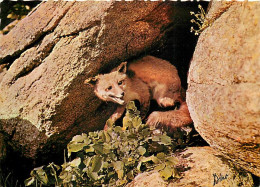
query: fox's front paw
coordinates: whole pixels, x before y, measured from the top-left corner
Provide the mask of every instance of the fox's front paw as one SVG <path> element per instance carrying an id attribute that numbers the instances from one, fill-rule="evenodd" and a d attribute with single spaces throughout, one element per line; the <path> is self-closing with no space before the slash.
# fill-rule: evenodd
<path id="1" fill-rule="evenodd" d="M 165 107 L 168 107 L 174 106 L 174 104 L 175 104 L 173 99 L 168 97 L 162 97 L 164 98 L 160 98 L 158 101 L 159 106 L 167 108 Z"/>
<path id="2" fill-rule="evenodd" d="M 157 128 L 157 127 L 159 124 L 159 119 L 160 115 L 159 112 L 152 112 L 149 116 L 146 123 L 151 127 L 156 128 Z"/>
<path id="3" fill-rule="evenodd" d="M 167 132 L 171 132 L 176 129 L 175 128 L 174 117 L 172 113 L 175 111 L 160 112 L 156 111 L 153 111 L 149 116 L 147 122 L 148 125 L 154 129 L 158 129 L 163 130 Z"/>

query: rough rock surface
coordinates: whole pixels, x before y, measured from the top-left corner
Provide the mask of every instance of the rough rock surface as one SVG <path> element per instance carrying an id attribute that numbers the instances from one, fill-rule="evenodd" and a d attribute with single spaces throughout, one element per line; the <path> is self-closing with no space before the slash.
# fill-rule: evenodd
<path id="1" fill-rule="evenodd" d="M 129 183 L 127 187 L 141 187 L 146 186 L 159 187 L 157 186 L 163 187 L 190 186 L 188 187 L 197 186 L 205 186 L 209 187 L 214 186 L 218 187 L 239 186 L 246 186 L 248 187 L 253 186 L 253 181 L 250 173 L 238 169 L 231 163 L 211 147 L 191 147 L 186 150 L 178 154 L 179 162 L 178 167 L 185 170 L 181 176 L 181 178 L 175 181 L 168 184 L 162 179 L 157 171 L 153 171 L 149 173 L 144 173 L 137 176 L 133 181 L 134 182 Z"/>
<path id="2" fill-rule="evenodd" d="M 212 25 L 209 27 L 200 35 L 190 67 L 188 80 L 189 86 L 187 94 L 187 104 L 196 129 L 207 142 L 214 148 L 222 152 L 225 157 L 230 159 L 235 163 L 256 175 L 260 177 L 260 78 L 259 74 L 260 70 L 260 2 L 214 2 L 209 12 L 209 17 L 212 21 Z"/>
<path id="3" fill-rule="evenodd" d="M 18 23 L 8 34 L 1 37 L 0 46 L 0 131 L 4 132 L 12 143 L 18 146 L 26 157 L 35 157 L 37 153 L 39 158 L 43 157 L 39 151 L 47 153 L 52 152 L 63 152 L 64 144 L 73 136 L 79 133 L 101 129 L 112 112 L 114 106 L 100 101 L 94 94 L 91 88 L 83 84 L 84 80 L 105 70 L 110 70 L 121 62 L 129 58 L 146 52 L 157 45 L 168 30 L 173 27 L 175 8 L 174 4 L 169 2 L 112 2 L 88 1 L 82 2 L 54 1 L 42 3 L 25 18 Z"/>

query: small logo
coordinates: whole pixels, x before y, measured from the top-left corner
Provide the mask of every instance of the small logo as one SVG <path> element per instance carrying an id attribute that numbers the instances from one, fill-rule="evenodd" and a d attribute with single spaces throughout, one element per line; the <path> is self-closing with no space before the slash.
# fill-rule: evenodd
<path id="1" fill-rule="evenodd" d="M 213 174 L 214 180 L 213 186 L 214 186 L 220 182 L 227 179 L 228 175 L 229 174 L 223 175 L 220 173 L 219 175 L 215 173 Z"/>

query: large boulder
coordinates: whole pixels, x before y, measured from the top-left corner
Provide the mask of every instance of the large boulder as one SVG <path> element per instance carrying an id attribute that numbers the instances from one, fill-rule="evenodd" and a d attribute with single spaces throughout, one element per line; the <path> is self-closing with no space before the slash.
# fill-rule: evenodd
<path id="1" fill-rule="evenodd" d="M 196 129 L 205 140 L 214 148 L 220 151 L 224 156 L 240 166 L 258 176 L 260 176 L 260 78 L 259 74 L 260 70 L 260 13 L 260 2 L 214 2 L 208 14 L 208 18 L 212 24 L 200 35 L 190 67 L 188 79 L 189 88 L 187 94 L 187 104 Z"/>
<path id="2" fill-rule="evenodd" d="M 191 187 L 195 186 L 220 187 L 237 186 L 252 187 L 253 185 L 252 175 L 236 167 L 216 151 L 213 148 L 205 146 L 207 147 L 190 147 L 183 151 L 179 153 L 175 153 L 179 161 L 178 168 L 183 171 L 180 178 L 169 183 L 163 180 L 160 176 L 159 172 L 155 171 L 148 172 L 140 174 L 130 183 L 126 187 L 141 187 L 145 186 L 154 187 L 179 187 L 186 186 Z"/>
<path id="3" fill-rule="evenodd" d="M 43 153 L 48 156 L 57 152 L 63 153 L 64 146 L 74 135 L 103 128 L 105 122 L 113 111 L 114 106 L 100 101 L 94 94 L 92 88 L 83 84 L 84 80 L 101 72 L 110 70 L 121 62 L 131 57 L 135 57 L 156 47 L 161 42 L 166 33 L 174 27 L 174 22 L 177 6 L 171 2 L 120 2 L 112 1 L 108 2 L 94 1 L 77 2 L 61 1 L 48 1 L 40 4 L 25 18 L 20 21 L 8 34 L 1 37 L 0 44 L 0 123 L 0 131 L 6 135 L 13 148 L 18 148 L 26 158 L 44 158 Z"/>

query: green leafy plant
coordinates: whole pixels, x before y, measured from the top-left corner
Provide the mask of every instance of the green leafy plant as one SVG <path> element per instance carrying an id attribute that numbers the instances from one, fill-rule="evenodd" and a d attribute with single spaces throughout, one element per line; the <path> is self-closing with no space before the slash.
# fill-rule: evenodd
<path id="1" fill-rule="evenodd" d="M 195 16 L 195 19 L 193 19 L 192 18 L 191 23 L 195 23 L 198 27 L 198 29 L 194 29 L 194 26 L 193 28 L 192 26 L 190 31 L 195 33 L 195 35 L 198 35 L 204 30 L 208 27 L 211 26 L 212 22 L 212 21 L 206 18 L 206 14 L 202 6 L 200 5 L 198 5 L 199 10 L 198 13 L 192 12 L 191 10 L 190 14 Z"/>
<path id="2" fill-rule="evenodd" d="M 114 186 L 124 186 L 133 179 L 137 174 L 154 169 L 158 171 L 163 179 L 167 180 L 180 177 L 175 167 L 178 161 L 172 154 L 177 145 L 172 138 L 166 135 L 166 133 L 156 133 L 145 124 L 142 123 L 139 113 L 133 102 L 130 102 L 127 107 L 127 111 L 125 116 L 123 119 L 123 127 L 110 125 L 112 126 L 106 131 L 89 132 L 88 135 L 84 133 L 80 135 L 76 135 L 67 146 L 67 150 L 70 161 L 66 162 L 60 167 L 52 163 L 47 166 L 42 166 L 31 171 L 31 177 L 24 182 L 27 186 L 39 184 L 37 185 L 73 186 L 101 186 L 105 185 Z"/>

